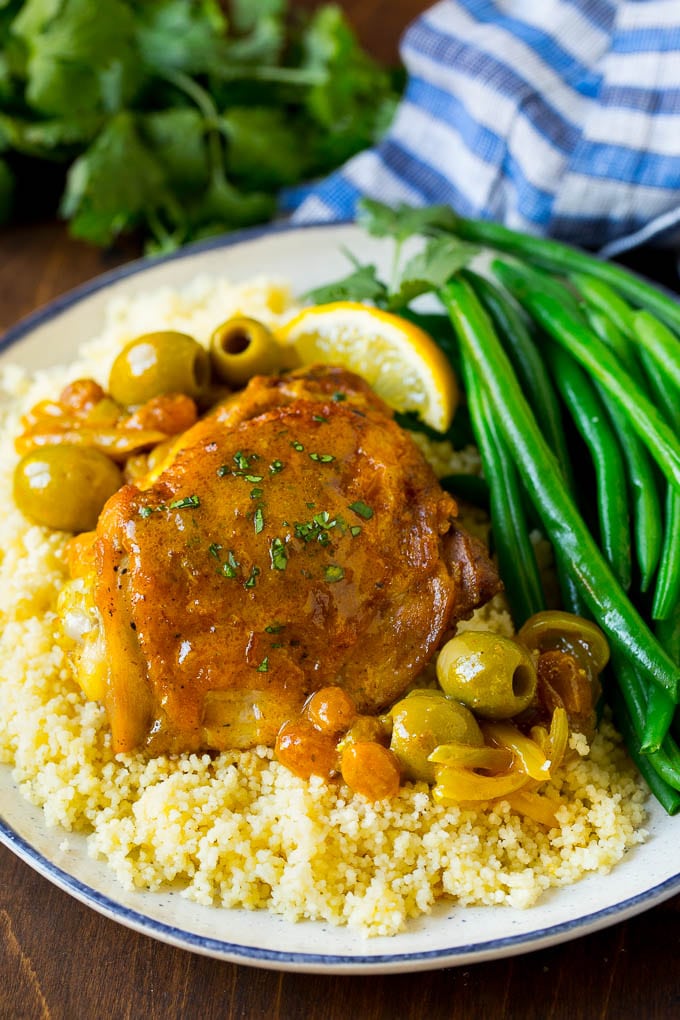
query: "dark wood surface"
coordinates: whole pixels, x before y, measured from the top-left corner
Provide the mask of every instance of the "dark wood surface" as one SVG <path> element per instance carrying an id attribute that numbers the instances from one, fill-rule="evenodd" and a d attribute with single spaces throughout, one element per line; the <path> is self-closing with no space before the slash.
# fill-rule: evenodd
<path id="1" fill-rule="evenodd" d="M 131 932 L 91 911 L 42 879 L 6 849 L 0 847 L 0 1020 L 88 1020 L 96 1018 L 242 1020 L 263 1018 L 343 1020 L 433 1018 L 514 1018 L 530 1020 L 680 1017 L 680 896 L 646 913 L 598 933 L 536 953 L 460 968 L 409 975 L 354 977 L 281 973 L 227 964 L 179 950 Z M 0 232 L 0 328 L 5 328 L 60 293 L 134 256 L 133 244 L 103 253 L 69 239 L 61 225 L 50 223 Z M 399 35 L 410 19 L 429 5 L 421 0 L 347 0 L 344 5 L 366 45 L 381 59 L 394 59 Z"/>

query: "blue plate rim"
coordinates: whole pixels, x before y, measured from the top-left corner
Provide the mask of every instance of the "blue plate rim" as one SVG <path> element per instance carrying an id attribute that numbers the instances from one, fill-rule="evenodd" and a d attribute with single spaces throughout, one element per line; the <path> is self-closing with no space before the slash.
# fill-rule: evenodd
<path id="1" fill-rule="evenodd" d="M 187 950 L 229 961 L 259 966 L 276 965 L 281 969 L 295 965 L 298 969 L 317 970 L 360 970 L 364 972 L 413 969 L 419 964 L 426 965 L 421 969 L 434 969 L 487 959 L 495 956 L 530 952 L 549 944 L 578 937 L 582 929 L 587 934 L 636 914 L 669 898 L 680 889 L 680 872 L 649 889 L 589 914 L 532 931 L 459 946 L 413 952 L 364 955 L 322 954 L 263 949 L 203 936 L 152 918 L 101 893 L 47 859 L 0 817 L 0 840 L 7 848 L 44 878 L 103 916 L 151 937 Z"/>
<path id="2" fill-rule="evenodd" d="M 576 938 L 584 927 L 587 933 L 637 914 L 680 891 L 680 872 L 643 892 L 589 914 L 530 932 L 454 947 L 405 953 L 376 954 L 364 956 L 286 952 L 241 945 L 199 935 L 154 919 L 99 892 L 46 858 L 0 816 L 0 842 L 44 878 L 104 916 L 151 937 L 187 950 L 233 962 L 265 967 L 275 965 L 282 969 L 293 965 L 305 970 L 359 970 L 365 973 L 404 969 L 403 965 L 432 964 L 432 969 L 480 960 L 501 954 L 529 952 L 548 943 Z M 215 236 L 158 256 L 144 256 L 104 272 L 73 288 L 20 319 L 0 336 L 0 353 L 8 349 L 37 327 L 49 321 L 83 299 L 128 277 L 142 274 L 163 264 L 213 250 L 230 247 L 268 235 L 322 228 L 331 229 L 355 225 L 353 220 L 321 221 L 299 223 L 284 222 L 264 225 Z"/>

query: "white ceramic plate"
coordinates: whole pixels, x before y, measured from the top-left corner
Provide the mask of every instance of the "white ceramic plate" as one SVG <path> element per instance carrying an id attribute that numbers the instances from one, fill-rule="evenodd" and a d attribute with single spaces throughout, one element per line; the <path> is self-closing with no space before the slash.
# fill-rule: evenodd
<path id="1" fill-rule="evenodd" d="M 439 907 L 434 914 L 411 923 L 407 932 L 392 938 L 365 939 L 349 930 L 316 923 L 292 924 L 267 913 L 205 908 L 187 901 L 176 893 L 126 892 L 120 888 L 105 865 L 89 859 L 84 838 L 68 835 L 68 849 L 63 849 L 65 833 L 45 826 L 42 813 L 20 797 L 7 765 L 0 768 L 0 839 L 40 874 L 92 908 L 122 924 L 179 947 L 234 962 L 288 970 L 367 973 L 429 969 L 481 961 L 549 946 L 610 925 L 644 910 L 680 891 L 677 848 L 680 821 L 668 818 L 657 805 L 652 806 L 649 841 L 634 850 L 607 876 L 595 875 L 571 887 L 549 893 L 532 909 Z M 237 281 L 262 273 L 288 276 L 299 292 L 346 274 L 349 264 L 342 252 L 343 247 L 387 269 L 392 244 L 371 239 L 352 224 L 253 231 L 193 247 L 163 260 L 136 262 L 95 280 L 51 304 L 11 330 L 5 339 L 0 361 L 18 361 L 31 368 L 72 360 L 78 342 L 100 331 L 105 307 L 113 296 L 133 295 L 165 285 L 178 285 L 200 273 L 223 274 Z"/>

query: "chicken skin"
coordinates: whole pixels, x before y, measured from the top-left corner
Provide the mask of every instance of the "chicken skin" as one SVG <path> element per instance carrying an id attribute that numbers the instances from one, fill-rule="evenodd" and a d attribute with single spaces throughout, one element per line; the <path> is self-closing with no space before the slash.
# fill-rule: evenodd
<path id="1" fill-rule="evenodd" d="M 125 486 L 109 500 L 100 518 L 93 547 L 94 599 L 101 623 L 106 665 L 104 696 L 116 752 L 144 748 L 152 754 L 272 745 L 283 722 L 298 713 L 311 692 L 333 683 L 349 691 L 361 713 L 374 713 L 395 700 L 422 669 L 456 622 L 497 592 L 499 580 L 482 544 L 456 525 L 457 504 L 442 488 L 410 436 L 393 421 L 391 412 L 357 375 L 324 365 L 278 377 L 259 377 L 184 434 L 164 467 L 146 487 Z"/>

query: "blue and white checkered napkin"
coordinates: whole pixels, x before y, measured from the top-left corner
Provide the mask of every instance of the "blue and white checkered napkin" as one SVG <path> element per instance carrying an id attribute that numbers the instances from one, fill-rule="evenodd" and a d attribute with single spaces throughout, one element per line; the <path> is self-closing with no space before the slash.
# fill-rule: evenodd
<path id="1" fill-rule="evenodd" d="M 494 219 L 529 233 L 551 235 L 610 255 L 649 240 L 670 245 L 680 240 L 680 0 L 442 0 L 409 27 L 402 41 L 402 59 L 408 72 L 408 87 L 391 128 L 382 143 L 356 157 L 310 192 L 293 217 L 297 221 L 350 219 L 362 194 L 387 202 L 415 204 L 447 203 L 464 216 Z"/>

